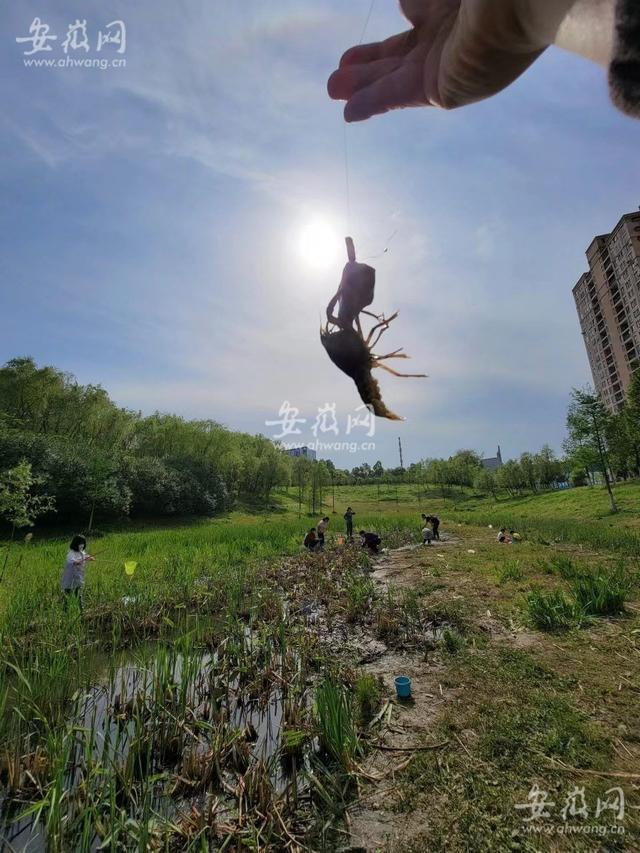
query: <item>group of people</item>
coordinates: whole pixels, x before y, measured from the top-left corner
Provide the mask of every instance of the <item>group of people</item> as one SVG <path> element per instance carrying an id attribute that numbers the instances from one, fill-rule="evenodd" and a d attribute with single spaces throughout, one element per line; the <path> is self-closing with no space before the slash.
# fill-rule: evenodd
<path id="1" fill-rule="evenodd" d="M 67 600 L 75 598 L 82 610 L 82 589 L 84 584 L 86 562 L 94 561 L 95 557 L 86 552 L 86 537 L 76 534 L 70 543 L 61 580 L 61 587 Z M 325 545 L 325 535 L 331 519 L 327 515 L 305 534 L 304 547 L 311 552 L 323 550 Z M 423 513 L 421 517 L 424 525 L 422 531 L 423 545 L 431 545 L 433 540 L 440 541 L 440 519 L 436 516 Z M 378 554 L 382 543 L 381 537 L 375 532 L 359 530 L 360 546 L 366 548 L 371 554 Z M 497 541 L 502 544 L 512 544 L 521 541 L 520 533 L 501 527 L 497 536 Z M 345 521 L 347 540 L 353 542 L 353 517 L 356 513 L 349 506 L 343 516 Z"/>
<path id="2" fill-rule="evenodd" d="M 309 530 L 304 539 L 304 547 L 311 551 L 318 551 L 324 549 L 325 539 L 325 534 L 330 521 L 329 517 L 324 517 L 319 521 L 317 525 Z"/>
<path id="3" fill-rule="evenodd" d="M 521 541 L 521 537 L 520 534 L 513 530 L 507 531 L 505 527 L 501 527 L 497 536 L 497 541 L 502 544 L 512 544 Z"/>
<path id="4" fill-rule="evenodd" d="M 303 544 L 306 549 L 312 552 L 324 550 L 325 541 L 325 534 L 330 521 L 330 517 L 323 517 L 316 526 L 310 529 L 305 536 Z M 363 530 L 359 530 L 360 546 L 375 554 L 378 554 L 382 542 L 381 538 L 377 533 Z M 357 513 L 349 506 L 343 516 L 345 521 L 347 541 L 353 542 L 353 516 Z"/>
<path id="5" fill-rule="evenodd" d="M 323 517 L 316 526 L 310 529 L 305 535 L 303 544 L 306 549 L 312 552 L 324 550 L 325 536 L 330 521 L 329 517 Z M 440 521 L 436 515 L 427 515 L 423 513 L 422 518 L 423 526 L 422 530 L 423 544 L 430 545 L 433 540 L 440 541 L 439 529 Z M 381 537 L 375 532 L 360 530 L 358 534 L 360 538 L 360 545 L 371 553 L 378 554 L 382 543 Z M 353 542 L 353 518 L 355 511 L 349 506 L 343 516 L 345 521 L 347 541 Z"/>

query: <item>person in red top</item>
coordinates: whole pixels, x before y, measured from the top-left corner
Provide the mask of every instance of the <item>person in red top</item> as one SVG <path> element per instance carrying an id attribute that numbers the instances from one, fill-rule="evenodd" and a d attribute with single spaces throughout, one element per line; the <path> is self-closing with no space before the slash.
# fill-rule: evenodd
<path id="1" fill-rule="evenodd" d="M 319 541 L 316 536 L 316 528 L 311 528 L 309 532 L 306 535 L 303 543 L 305 548 L 312 552 L 318 550 L 319 545 Z"/>

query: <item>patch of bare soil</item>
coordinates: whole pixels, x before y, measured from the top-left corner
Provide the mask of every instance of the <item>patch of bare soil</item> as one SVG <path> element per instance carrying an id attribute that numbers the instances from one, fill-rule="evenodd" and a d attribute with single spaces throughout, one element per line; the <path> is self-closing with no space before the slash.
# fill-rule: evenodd
<path id="1" fill-rule="evenodd" d="M 409 545 L 383 554 L 377 561 L 372 577 L 377 581 L 385 586 L 392 585 L 400 589 L 413 588 L 423 579 L 423 571 L 416 557 L 424 552 L 438 552 L 442 549 L 448 549 L 461 544 L 461 539 L 448 535 L 428 546 L 424 545 Z"/>

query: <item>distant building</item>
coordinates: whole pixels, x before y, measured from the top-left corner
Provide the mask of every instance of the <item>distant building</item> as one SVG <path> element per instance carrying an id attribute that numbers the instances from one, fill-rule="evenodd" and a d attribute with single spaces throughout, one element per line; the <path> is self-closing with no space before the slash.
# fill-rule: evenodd
<path id="1" fill-rule="evenodd" d="M 604 404 L 612 411 L 619 409 L 623 402 L 633 373 L 640 367 L 640 212 L 623 215 L 611 233 L 595 237 L 586 252 L 590 271 L 583 274 L 572 290 L 595 387 Z"/>
<path id="2" fill-rule="evenodd" d="M 316 460 L 316 451 L 305 446 L 291 449 L 285 451 L 286 454 L 292 457 L 303 457 L 312 460 Z"/>
<path id="3" fill-rule="evenodd" d="M 496 457 L 488 458 L 481 460 L 483 467 L 487 470 L 492 471 L 496 471 L 503 467 L 503 463 L 500 446 L 498 446 L 497 453 Z"/>

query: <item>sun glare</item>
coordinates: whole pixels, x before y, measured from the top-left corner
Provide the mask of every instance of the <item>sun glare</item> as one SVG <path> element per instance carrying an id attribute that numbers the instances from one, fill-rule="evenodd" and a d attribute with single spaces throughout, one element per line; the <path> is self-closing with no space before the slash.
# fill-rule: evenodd
<path id="1" fill-rule="evenodd" d="M 299 256 L 308 267 L 317 270 L 324 270 L 333 267 L 339 262 L 342 240 L 336 228 L 334 228 L 328 220 L 316 219 L 306 223 L 299 232 L 298 247 Z"/>

